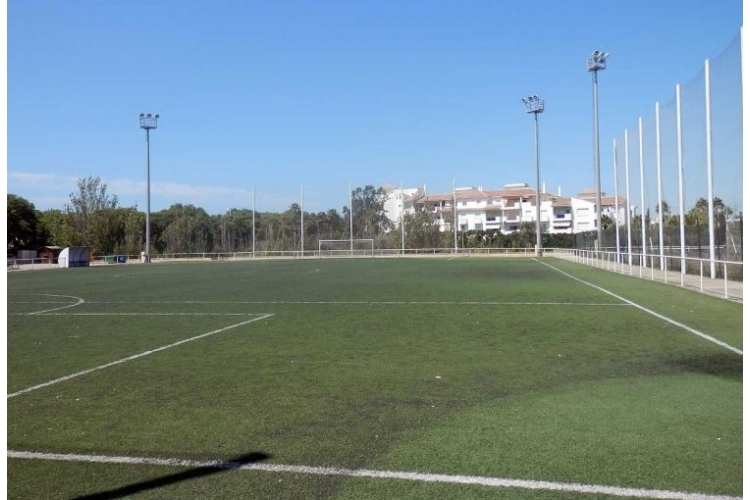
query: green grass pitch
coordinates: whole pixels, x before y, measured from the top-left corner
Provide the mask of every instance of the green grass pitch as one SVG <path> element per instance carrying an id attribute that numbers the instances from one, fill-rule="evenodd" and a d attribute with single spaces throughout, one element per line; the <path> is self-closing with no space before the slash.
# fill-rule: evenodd
<path id="1" fill-rule="evenodd" d="M 742 350 L 742 305 L 675 288 L 549 258 L 427 258 L 258 261 L 133 265 L 9 273 L 7 288 L 7 384 L 8 498 L 93 499 L 283 498 L 287 499 L 434 498 L 600 499 L 623 498 L 605 490 L 585 490 L 586 485 L 665 492 L 687 500 L 687 493 L 732 497 L 742 496 L 742 355 L 688 331 L 683 325 Z M 479 477 L 517 481 L 505 484 L 458 483 L 429 479 L 439 477 Z M 210 461 L 254 462 L 259 468 L 213 467 Z M 43 454 L 99 456 L 93 461 L 45 459 Z M 346 474 L 360 470 L 414 475 L 405 477 Z M 617 298 L 622 297 L 680 324 L 670 323 Z M 328 474 L 293 468 L 302 466 L 330 470 Z M 171 460 L 172 467 L 139 459 Z M 135 463 L 119 463 L 111 457 L 132 457 Z M 13 452 L 30 452 L 30 458 L 17 458 Z"/>

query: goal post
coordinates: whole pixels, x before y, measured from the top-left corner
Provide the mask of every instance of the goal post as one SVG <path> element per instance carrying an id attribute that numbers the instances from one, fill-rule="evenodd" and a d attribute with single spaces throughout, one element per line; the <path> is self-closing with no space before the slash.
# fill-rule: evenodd
<path id="1" fill-rule="evenodd" d="M 338 240 L 319 240 L 319 249 L 318 254 L 320 258 L 362 257 L 374 257 L 374 239 L 342 239 Z"/>

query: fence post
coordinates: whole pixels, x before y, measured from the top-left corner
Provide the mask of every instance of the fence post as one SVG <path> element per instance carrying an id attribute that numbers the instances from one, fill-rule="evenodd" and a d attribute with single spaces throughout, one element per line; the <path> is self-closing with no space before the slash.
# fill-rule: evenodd
<path id="1" fill-rule="evenodd" d="M 677 83 L 676 88 L 677 144 L 678 174 L 679 198 L 680 239 L 681 271 L 682 276 L 686 273 L 686 253 L 685 230 L 685 216 L 684 197 L 683 174 L 683 146 L 682 127 L 681 104 L 681 86 Z M 681 277 L 681 285 L 683 281 Z"/>
<path id="2" fill-rule="evenodd" d="M 713 175 L 712 156 L 711 106 L 710 87 L 710 64 L 708 58 L 705 61 L 705 102 L 706 124 L 706 158 L 708 198 L 708 212 L 709 242 L 710 248 L 709 252 L 710 266 L 710 276 L 712 279 L 716 277 L 716 267 L 715 265 L 716 257 L 714 211 Z"/>
<path id="3" fill-rule="evenodd" d="M 638 148 L 639 160 L 640 189 L 641 209 L 641 233 L 642 247 L 641 251 L 643 262 L 642 260 L 640 268 L 647 266 L 646 255 L 647 255 L 646 246 L 646 220 L 645 218 L 647 210 L 645 202 L 644 164 L 643 139 L 643 118 L 639 117 L 638 123 L 639 137 L 639 144 Z"/>

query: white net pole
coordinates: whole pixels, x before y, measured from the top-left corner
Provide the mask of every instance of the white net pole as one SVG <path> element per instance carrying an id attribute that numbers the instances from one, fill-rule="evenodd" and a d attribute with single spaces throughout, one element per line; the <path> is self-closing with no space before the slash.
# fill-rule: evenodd
<path id="1" fill-rule="evenodd" d="M 615 198 L 614 202 L 615 208 L 614 217 L 615 227 L 616 253 L 617 263 L 620 263 L 620 223 L 621 225 L 619 203 L 618 180 L 617 178 L 618 174 L 617 151 L 617 140 L 613 138 L 613 155 L 614 177 L 614 184 Z"/>
<path id="2" fill-rule="evenodd" d="M 349 212 L 350 224 L 350 255 L 353 255 L 354 250 L 353 235 L 353 193 L 351 187 L 351 182 L 349 185 L 349 192 L 350 208 Z"/>
<path id="3" fill-rule="evenodd" d="M 626 128 L 625 133 L 624 145 L 625 151 L 625 179 L 626 185 L 625 187 L 626 203 L 627 239 L 628 264 L 632 266 L 632 254 L 631 213 L 630 207 L 631 207 L 629 172 L 629 133 Z"/>
<path id="4" fill-rule="evenodd" d="M 685 219 L 683 165 L 683 151 L 682 130 L 681 95 L 681 87 L 679 83 L 676 85 L 677 125 L 677 144 L 679 199 L 680 238 L 681 273 L 685 275 L 686 269 L 686 263 L 685 259 L 686 255 L 685 242 Z"/>
<path id="5" fill-rule="evenodd" d="M 655 105 L 655 117 L 656 123 L 655 127 L 656 135 L 656 157 L 657 179 L 657 196 L 658 200 L 657 209 L 659 237 L 660 270 L 664 270 L 665 263 L 664 252 L 664 221 L 663 204 L 662 181 L 662 162 L 661 145 L 660 122 L 660 106 L 658 102 Z"/>
<path id="6" fill-rule="evenodd" d="M 705 60 L 705 87 L 706 153 L 707 184 L 708 192 L 708 218 L 709 240 L 710 278 L 716 278 L 716 256 L 714 212 L 713 173 L 712 156 L 712 142 L 711 119 L 710 75 L 710 63 L 708 59 Z"/>
<path id="7" fill-rule="evenodd" d="M 641 233 L 642 249 L 641 253 L 642 257 L 641 262 L 641 267 L 646 267 L 647 244 L 646 233 L 646 214 L 648 209 L 646 205 L 645 196 L 644 163 L 643 136 L 643 120 L 640 116 L 638 121 L 639 139 L 639 164 L 640 186 L 641 212 Z"/>

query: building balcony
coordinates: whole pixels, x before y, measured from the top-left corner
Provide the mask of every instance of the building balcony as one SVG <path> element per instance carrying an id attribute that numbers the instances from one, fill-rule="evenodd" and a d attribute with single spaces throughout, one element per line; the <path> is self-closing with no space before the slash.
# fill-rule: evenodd
<path id="1" fill-rule="evenodd" d="M 561 221 L 566 221 L 568 222 L 572 220 L 572 214 L 555 214 L 554 217 L 554 222 Z"/>

